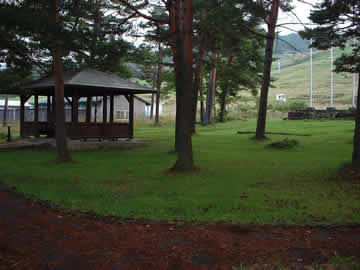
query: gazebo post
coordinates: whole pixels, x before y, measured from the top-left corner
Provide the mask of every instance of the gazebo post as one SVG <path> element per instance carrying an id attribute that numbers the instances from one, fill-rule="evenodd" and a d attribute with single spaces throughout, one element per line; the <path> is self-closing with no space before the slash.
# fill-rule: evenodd
<path id="1" fill-rule="evenodd" d="M 73 124 L 77 124 L 78 122 L 78 114 L 79 100 L 79 96 L 77 92 L 78 91 L 74 91 L 72 98 L 72 122 Z"/>
<path id="2" fill-rule="evenodd" d="M 50 119 L 51 109 L 51 98 L 49 94 L 47 97 L 47 121 L 48 123 Z"/>
<path id="3" fill-rule="evenodd" d="M 113 123 L 114 121 L 114 96 L 112 93 L 110 96 L 110 123 Z"/>
<path id="4" fill-rule="evenodd" d="M 90 96 L 88 96 L 87 99 L 86 117 L 86 122 L 89 123 L 91 122 L 91 115 L 92 111 L 91 113 L 92 105 L 92 97 Z"/>
<path id="5" fill-rule="evenodd" d="M 94 121 L 96 124 L 97 120 L 97 102 L 98 98 L 96 95 L 95 100 L 94 115 Z"/>
<path id="6" fill-rule="evenodd" d="M 38 95 L 36 95 L 38 94 L 34 95 L 35 101 L 34 119 L 35 133 L 35 137 L 38 138 L 40 136 L 39 131 L 39 126 L 38 122 L 39 118 L 39 110 Z"/>
<path id="7" fill-rule="evenodd" d="M 25 114 L 25 96 L 21 95 L 20 98 L 20 137 L 24 138 L 24 130 Z"/>
<path id="8" fill-rule="evenodd" d="M 106 123 L 107 121 L 107 97 L 105 94 L 103 97 L 103 123 Z"/>
<path id="9" fill-rule="evenodd" d="M 129 128 L 129 133 L 128 137 L 129 139 L 133 139 L 134 129 L 134 96 L 135 95 L 131 94 L 129 96 L 129 125 L 128 130 Z"/>
<path id="10" fill-rule="evenodd" d="M 53 94 L 52 99 L 52 122 L 55 122 L 56 116 L 56 106 L 55 97 Z"/>

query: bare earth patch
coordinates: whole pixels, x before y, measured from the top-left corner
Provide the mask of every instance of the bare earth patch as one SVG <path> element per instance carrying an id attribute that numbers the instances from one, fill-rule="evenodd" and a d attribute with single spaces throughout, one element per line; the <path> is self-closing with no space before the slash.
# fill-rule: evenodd
<path id="1" fill-rule="evenodd" d="M 0 193 L 0 269 L 17 269 L 21 270 L 42 269 L 78 269 L 102 269 L 106 270 L 119 269 L 231 269 L 240 265 L 251 266 L 256 269 L 278 269 L 273 267 L 280 263 L 288 269 L 310 269 L 315 264 L 327 264 L 335 251 L 343 257 L 354 257 L 360 260 L 360 226 L 339 226 L 335 227 L 323 226 L 267 226 L 226 224 L 218 223 L 196 224 L 186 223 L 172 224 L 136 219 L 124 219 L 117 217 L 99 217 L 95 215 L 47 207 L 47 202 L 35 202 L 4 188 Z"/>

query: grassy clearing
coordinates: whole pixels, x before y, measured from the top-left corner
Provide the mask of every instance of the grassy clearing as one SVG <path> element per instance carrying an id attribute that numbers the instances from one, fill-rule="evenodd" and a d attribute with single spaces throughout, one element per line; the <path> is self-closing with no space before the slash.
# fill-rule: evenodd
<path id="1" fill-rule="evenodd" d="M 46 200 L 50 200 L 64 207 L 84 210 L 94 210 L 97 214 L 130 217 L 141 217 L 160 220 L 217 221 L 232 221 L 238 223 L 266 223 L 270 222 L 287 223 L 314 222 L 360 222 L 360 213 L 359 192 L 349 184 L 327 180 L 340 165 L 351 157 L 351 139 L 354 125 L 352 121 L 289 121 L 273 120 L 268 123 L 268 131 L 303 133 L 311 133 L 312 137 L 296 137 L 300 144 L 294 149 L 282 150 L 265 149 L 264 145 L 270 142 L 282 140 L 289 136 L 271 135 L 268 142 L 257 142 L 249 139 L 250 135 L 237 135 L 237 131 L 255 130 L 255 121 L 236 121 L 209 127 L 198 127 L 198 133 L 194 138 L 194 152 L 196 164 L 202 169 L 196 172 L 176 175 L 166 174 L 166 169 L 172 166 L 176 157 L 168 153 L 173 147 L 173 123 L 166 123 L 158 127 L 148 124 L 137 125 L 135 132 L 137 138 L 148 138 L 152 140 L 148 147 L 127 151 L 76 152 L 72 154 L 74 162 L 70 164 L 58 165 L 54 163 L 55 152 L 22 152 L 0 153 L 1 181 L 11 186 L 15 186 L 21 191 Z"/>

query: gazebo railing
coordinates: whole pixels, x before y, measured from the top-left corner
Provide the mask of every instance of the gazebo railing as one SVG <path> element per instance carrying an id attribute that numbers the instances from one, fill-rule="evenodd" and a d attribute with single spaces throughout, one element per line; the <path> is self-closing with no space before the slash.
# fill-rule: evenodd
<path id="1" fill-rule="evenodd" d="M 67 137 L 71 139 L 98 138 L 106 139 L 117 138 L 132 138 L 131 130 L 128 123 L 94 123 L 80 122 L 78 123 L 66 123 Z M 30 122 L 26 121 L 24 124 L 24 132 L 23 136 L 28 137 L 33 136 L 46 135 L 50 137 L 55 136 L 55 122 Z"/>

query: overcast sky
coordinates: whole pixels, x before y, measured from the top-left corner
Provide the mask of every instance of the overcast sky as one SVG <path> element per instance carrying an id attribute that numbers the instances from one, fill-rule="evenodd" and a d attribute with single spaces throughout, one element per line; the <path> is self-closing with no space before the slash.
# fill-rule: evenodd
<path id="1" fill-rule="evenodd" d="M 299 18 L 303 23 L 308 23 L 310 22 L 308 18 L 310 14 L 310 10 L 313 8 L 310 5 L 298 2 L 297 0 L 293 0 L 293 4 L 292 5 L 296 7 L 293 11 Z M 299 22 L 293 14 L 289 13 L 284 14 L 286 13 L 281 12 L 279 16 L 279 19 L 278 23 L 280 24 L 285 23 L 299 23 Z M 303 29 L 303 26 L 299 25 L 288 25 L 286 26 L 294 30 L 298 31 Z M 294 32 L 283 28 L 278 28 L 278 31 L 281 31 L 281 35 L 284 35 L 289 34 Z M 307 0 L 313 4 L 316 4 L 320 2 L 320 0 Z"/>

